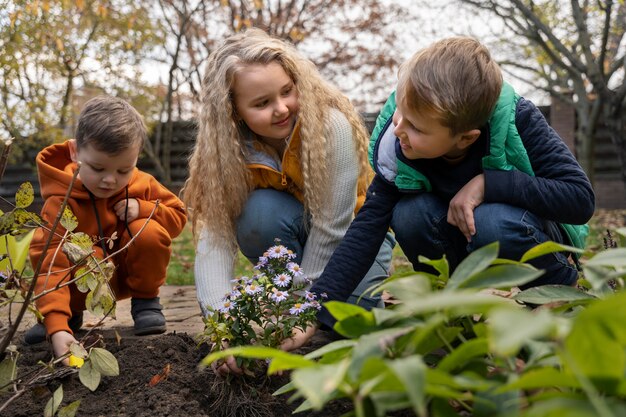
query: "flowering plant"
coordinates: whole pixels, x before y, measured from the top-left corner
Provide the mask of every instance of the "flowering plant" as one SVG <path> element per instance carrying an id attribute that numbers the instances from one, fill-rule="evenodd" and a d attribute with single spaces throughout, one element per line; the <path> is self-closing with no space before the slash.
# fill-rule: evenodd
<path id="1" fill-rule="evenodd" d="M 209 308 L 210 314 L 204 319 L 205 329 L 200 336 L 201 341 L 209 343 L 212 352 L 230 347 L 254 344 L 277 348 L 282 341 L 290 337 L 294 329 L 304 330 L 315 321 L 316 314 L 321 307 L 316 295 L 304 289 L 309 283 L 301 268 L 294 260 L 297 255 L 276 240 L 276 244 L 266 251 L 254 268 L 258 272 L 250 278 L 245 276 L 233 280 L 234 285 L 232 291 L 223 298 L 221 305 L 217 308 Z"/>

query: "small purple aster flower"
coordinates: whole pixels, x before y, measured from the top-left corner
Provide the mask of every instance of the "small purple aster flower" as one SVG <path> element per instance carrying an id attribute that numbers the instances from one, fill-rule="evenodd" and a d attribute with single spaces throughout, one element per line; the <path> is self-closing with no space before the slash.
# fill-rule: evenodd
<path id="1" fill-rule="evenodd" d="M 273 283 L 277 286 L 282 288 L 283 287 L 287 287 L 290 283 L 292 278 L 288 275 L 283 273 L 283 274 L 276 275 L 273 279 Z"/>
<path id="2" fill-rule="evenodd" d="M 235 300 L 241 296 L 241 291 L 237 290 L 233 290 L 228 296 L 231 300 Z"/>
<path id="3" fill-rule="evenodd" d="M 305 291 L 304 298 L 309 302 L 313 301 L 316 299 L 316 295 L 313 293 L 309 291 Z"/>
<path id="4" fill-rule="evenodd" d="M 250 295 L 253 295 L 258 293 L 262 291 L 262 287 L 256 284 L 252 284 L 254 283 L 247 285 L 245 288 L 245 292 Z"/>
<path id="5" fill-rule="evenodd" d="M 223 313 L 228 313 L 231 309 L 235 307 L 236 303 L 233 302 L 229 300 L 225 300 L 222 304 L 218 310 Z"/>
<path id="6" fill-rule="evenodd" d="M 287 248 L 282 245 L 275 245 L 268 249 L 268 257 L 271 258 L 282 258 L 283 256 L 288 255 L 289 250 L 288 252 Z"/>
<path id="7" fill-rule="evenodd" d="M 321 298 L 323 299 L 327 299 L 328 297 L 327 293 L 324 292 L 320 294 Z"/>
<path id="8" fill-rule="evenodd" d="M 303 271 L 300 266 L 296 263 L 295 262 L 291 262 L 287 264 L 287 268 L 292 274 L 294 278 L 297 277 L 299 277 L 303 275 Z"/>
<path id="9" fill-rule="evenodd" d="M 307 306 L 306 308 L 305 304 L 297 303 L 289 310 L 290 314 L 294 315 L 298 315 L 306 310 Z"/>
<path id="10" fill-rule="evenodd" d="M 289 295 L 287 291 L 280 291 L 276 290 L 270 296 L 271 300 L 275 302 L 281 302 L 287 299 L 288 295 Z"/>
<path id="11" fill-rule="evenodd" d="M 314 300 L 309 302 L 304 303 L 303 307 L 305 307 L 305 309 L 312 308 L 314 308 L 318 310 L 321 310 L 322 306 L 321 305 L 318 301 Z"/>
<path id="12" fill-rule="evenodd" d="M 258 263 L 254 266 L 254 269 L 260 269 L 266 265 L 268 261 L 268 257 L 266 256 L 260 256 L 259 259 Z"/>

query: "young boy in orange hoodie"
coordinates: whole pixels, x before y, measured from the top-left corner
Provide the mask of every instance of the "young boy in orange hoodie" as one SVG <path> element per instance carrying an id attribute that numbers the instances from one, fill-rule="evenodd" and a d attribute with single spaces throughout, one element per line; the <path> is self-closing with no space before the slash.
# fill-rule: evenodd
<path id="1" fill-rule="evenodd" d="M 51 145 L 40 152 L 36 159 L 42 196 L 45 200 L 41 215 L 50 225 L 54 222 L 79 162 L 80 170 L 67 204 L 78 220 L 78 226 L 73 232 L 82 232 L 98 240 L 93 247 L 94 255 L 101 259 L 125 246 L 133 236 L 138 235 L 128 248 L 112 258 L 117 270 L 109 283 L 117 299 L 130 298 L 135 335 L 161 334 L 167 329 L 158 295 L 160 286 L 164 283 L 171 252 L 171 240 L 180 234 L 186 222 L 186 213 L 182 201 L 148 174 L 136 169 L 136 162 L 148 134 L 142 118 L 134 108 L 122 99 L 106 96 L 99 96 L 88 101 L 80 114 L 75 138 L 60 144 Z M 44 317 L 43 324 L 39 323 L 26 332 L 25 342 L 31 344 L 43 341 L 49 336 L 56 357 L 63 355 L 75 340 L 73 333 L 81 327 L 86 294 L 79 291 L 74 283 L 51 292 L 37 300 L 37 307 Z M 42 252 L 49 233 L 45 228 L 38 228 L 30 245 L 30 257 L 33 265 L 37 264 L 42 255 L 44 258 L 35 290 L 35 295 L 55 287 L 62 281 L 72 279 L 67 272 L 72 265 L 66 255 L 56 249 L 65 230 L 60 224 L 48 249 Z M 104 244 L 104 239 L 115 235 L 119 236 L 111 249 Z M 146 223 L 155 206 L 156 200 L 160 202 L 151 219 Z"/>

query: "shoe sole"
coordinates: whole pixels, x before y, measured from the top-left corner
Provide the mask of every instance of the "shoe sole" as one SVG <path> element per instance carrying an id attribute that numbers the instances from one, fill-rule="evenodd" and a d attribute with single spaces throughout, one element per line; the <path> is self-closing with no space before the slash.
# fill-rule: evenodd
<path id="1" fill-rule="evenodd" d="M 135 329 L 134 331 L 134 335 L 139 336 L 150 335 L 161 334 L 165 332 L 166 330 L 166 325 L 161 325 L 163 326 L 154 326 L 141 329 Z"/>

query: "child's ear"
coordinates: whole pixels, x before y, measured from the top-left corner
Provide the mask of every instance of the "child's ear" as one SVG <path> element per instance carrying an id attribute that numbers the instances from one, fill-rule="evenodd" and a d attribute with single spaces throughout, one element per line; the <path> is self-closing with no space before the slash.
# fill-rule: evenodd
<path id="1" fill-rule="evenodd" d="M 77 146 L 76 141 L 75 139 L 71 139 L 69 140 L 68 141 L 68 145 L 70 153 L 71 160 L 74 162 L 78 162 L 77 159 Z"/>
<path id="2" fill-rule="evenodd" d="M 460 139 L 457 144 L 460 149 L 464 149 L 468 147 L 474 143 L 480 136 L 481 132 L 480 129 L 473 129 L 462 133 Z"/>

